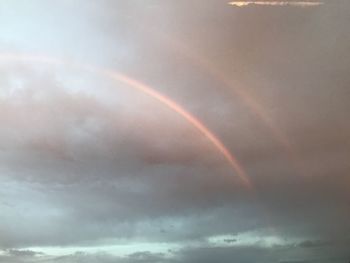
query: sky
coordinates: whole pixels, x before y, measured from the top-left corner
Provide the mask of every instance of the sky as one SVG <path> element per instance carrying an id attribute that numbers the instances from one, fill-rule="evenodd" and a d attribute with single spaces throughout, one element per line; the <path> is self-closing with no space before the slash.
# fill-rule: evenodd
<path id="1" fill-rule="evenodd" d="M 350 2 L 346 0 L 304 1 L 136 0 L 67 0 L 55 1 L 33 0 L 0 0 L 0 262 L 12 263 L 98 263 L 232 263 L 311 263 L 350 262 L 350 142 L 349 101 L 350 33 L 349 22 Z"/>

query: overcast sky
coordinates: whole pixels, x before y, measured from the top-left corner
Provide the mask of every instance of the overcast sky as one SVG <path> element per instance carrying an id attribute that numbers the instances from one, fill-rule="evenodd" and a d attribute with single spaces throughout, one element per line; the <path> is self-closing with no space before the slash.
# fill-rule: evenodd
<path id="1" fill-rule="evenodd" d="M 234 4 L 219 0 L 37 0 L 0 0 L 0 263 L 73 263 L 158 263 L 256 263 L 349 262 L 350 258 L 350 88 L 350 0 L 332 0 L 310 4 Z M 165 102 L 139 89 L 134 86 L 146 85 L 201 122 L 237 161 L 251 183 L 249 187 L 243 183 L 238 170 L 231 165 L 223 149 L 195 123 Z M 128 77 L 128 81 L 111 77 L 111 71 Z"/>

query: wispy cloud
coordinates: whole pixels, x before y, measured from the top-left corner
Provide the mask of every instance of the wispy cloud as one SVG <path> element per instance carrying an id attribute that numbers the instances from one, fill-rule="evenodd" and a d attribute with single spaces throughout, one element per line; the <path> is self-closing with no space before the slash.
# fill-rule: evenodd
<path id="1" fill-rule="evenodd" d="M 319 6 L 324 4 L 323 2 L 305 1 L 231 1 L 233 2 L 229 2 L 229 4 L 234 6 L 241 7 L 245 7 L 250 5 L 269 6 L 286 6 L 305 7 L 312 7 Z"/>

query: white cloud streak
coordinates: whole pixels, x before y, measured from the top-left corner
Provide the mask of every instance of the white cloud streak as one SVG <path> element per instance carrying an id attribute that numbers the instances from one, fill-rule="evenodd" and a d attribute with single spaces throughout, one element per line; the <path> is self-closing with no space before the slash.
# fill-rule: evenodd
<path id="1" fill-rule="evenodd" d="M 314 7 L 319 6 L 324 4 L 325 3 L 321 2 L 301 1 L 233 1 L 228 3 L 230 5 L 238 7 L 246 7 L 251 5 L 266 6 L 285 6 L 304 7 Z"/>

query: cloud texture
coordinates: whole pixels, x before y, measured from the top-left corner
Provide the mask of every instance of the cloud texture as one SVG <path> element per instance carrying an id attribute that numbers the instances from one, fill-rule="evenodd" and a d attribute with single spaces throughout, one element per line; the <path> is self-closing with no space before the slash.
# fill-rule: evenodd
<path id="1" fill-rule="evenodd" d="M 167 262 L 171 263 L 220 262 L 347 262 L 350 257 L 350 195 L 348 190 L 350 169 L 349 78 L 348 70 L 350 63 L 348 56 L 350 32 L 347 25 L 350 6 L 347 1 L 328 2 L 316 8 L 232 8 L 224 1 L 133 1 L 33 1 L 28 2 L 4 1 L 0 2 L 0 53 L 39 54 L 92 64 L 126 73 L 178 102 L 197 117 L 222 140 L 243 166 L 254 184 L 254 191 L 247 190 L 215 147 L 183 118 L 152 98 L 125 85 L 90 73 L 73 66 L 0 60 L 0 262 L 89 262 Z"/>

